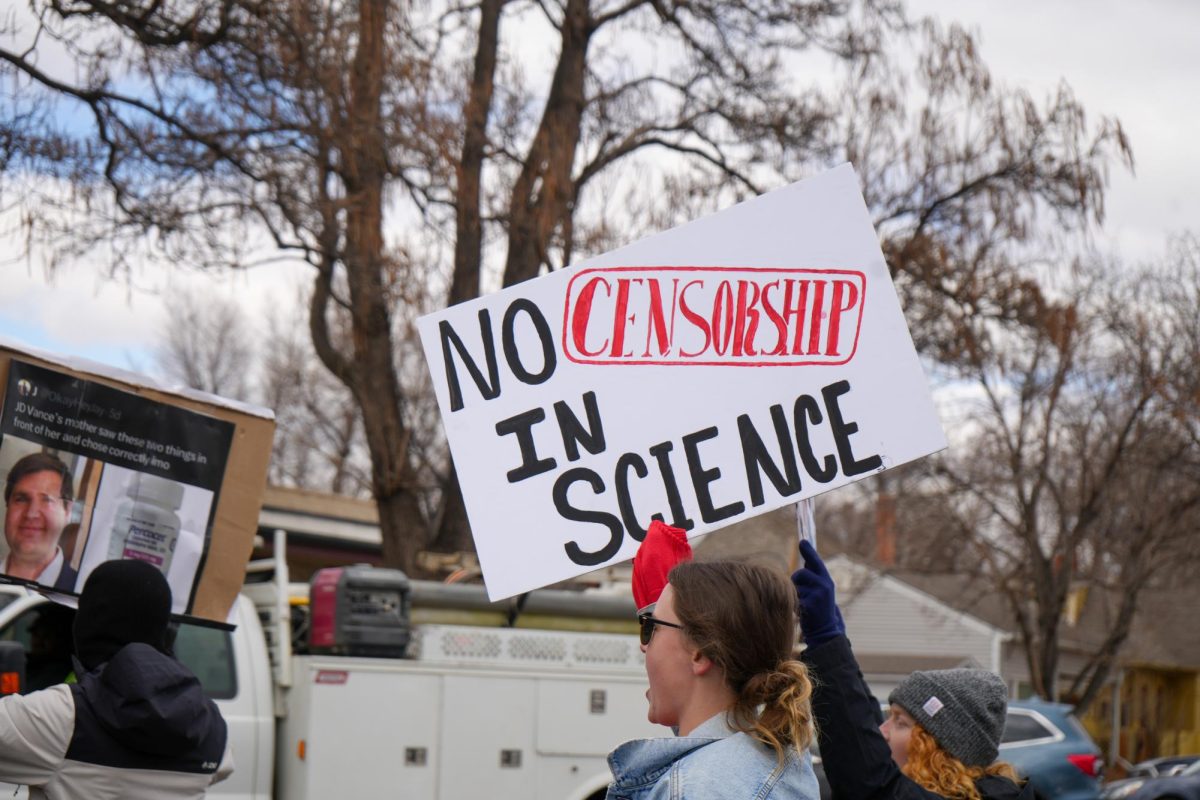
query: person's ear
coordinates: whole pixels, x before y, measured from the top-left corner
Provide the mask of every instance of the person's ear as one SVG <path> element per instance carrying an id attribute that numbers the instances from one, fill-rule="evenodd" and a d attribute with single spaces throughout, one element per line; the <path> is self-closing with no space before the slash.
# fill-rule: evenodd
<path id="1" fill-rule="evenodd" d="M 698 649 L 692 651 L 691 658 L 692 671 L 695 676 L 702 677 L 707 674 L 715 667 L 715 663 Z"/>

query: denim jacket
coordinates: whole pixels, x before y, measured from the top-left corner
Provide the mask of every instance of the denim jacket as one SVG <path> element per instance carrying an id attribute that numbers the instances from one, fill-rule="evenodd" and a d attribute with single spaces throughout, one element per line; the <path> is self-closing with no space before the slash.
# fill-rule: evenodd
<path id="1" fill-rule="evenodd" d="M 723 712 L 707 720 L 685 737 L 645 739 L 626 742 L 613 751 L 608 758 L 614 779 L 608 790 L 607 800 L 776 800 L 819 800 L 819 791 L 809 755 L 790 749 L 781 767 L 773 749 L 745 733 L 732 731 Z"/>

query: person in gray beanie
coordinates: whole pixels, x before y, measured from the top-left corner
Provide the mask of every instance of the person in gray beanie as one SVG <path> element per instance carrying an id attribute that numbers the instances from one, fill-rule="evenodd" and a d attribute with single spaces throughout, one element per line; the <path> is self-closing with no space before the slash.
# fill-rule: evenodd
<path id="1" fill-rule="evenodd" d="M 995 761 L 1006 718 L 1006 688 L 999 676 L 984 670 L 961 669 L 914 672 L 889 695 L 889 712 L 881 727 L 877 722 L 878 701 L 869 693 L 853 653 L 835 599 L 835 585 L 812 545 L 805 541 L 799 546 L 805 565 L 792 576 L 801 608 L 801 630 L 807 646 L 801 658 L 815 675 L 813 703 L 824 770 L 834 796 L 841 800 L 1036 800 L 1033 785 L 1021 783 L 1011 765 Z"/>
<path id="2" fill-rule="evenodd" d="M 888 699 L 890 705 L 898 706 L 934 738 L 937 744 L 951 756 L 969 767 L 986 767 L 996 761 L 1000 741 L 1006 720 L 1007 688 L 997 674 L 973 668 L 914 672 L 891 693 Z"/>

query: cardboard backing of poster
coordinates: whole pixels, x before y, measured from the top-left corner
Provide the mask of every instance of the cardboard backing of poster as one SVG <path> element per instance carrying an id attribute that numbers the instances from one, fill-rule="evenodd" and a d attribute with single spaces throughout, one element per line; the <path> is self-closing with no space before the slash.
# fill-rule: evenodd
<path id="1" fill-rule="evenodd" d="M 274 427 L 271 411 L 190 391 L 169 391 L 144 378 L 99 365 L 59 357 L 0 341 L 0 480 L 4 481 L 5 525 L 0 547 L 0 577 L 29 585 L 67 599 L 78 594 L 95 566 L 112 559 L 140 559 L 163 571 L 172 590 L 172 613 L 224 624 L 242 585 L 261 507 Z"/>

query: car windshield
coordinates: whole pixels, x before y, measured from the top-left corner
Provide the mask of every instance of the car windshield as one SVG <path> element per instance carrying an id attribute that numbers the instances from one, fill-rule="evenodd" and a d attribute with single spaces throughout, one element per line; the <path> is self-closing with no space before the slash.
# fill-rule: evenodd
<path id="1" fill-rule="evenodd" d="M 1178 775 L 1195 775 L 1200 774 L 1200 760 L 1197 760 L 1189 765 L 1186 769 L 1182 770 Z"/>

